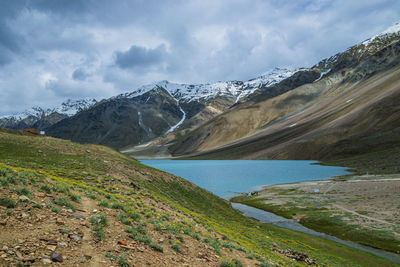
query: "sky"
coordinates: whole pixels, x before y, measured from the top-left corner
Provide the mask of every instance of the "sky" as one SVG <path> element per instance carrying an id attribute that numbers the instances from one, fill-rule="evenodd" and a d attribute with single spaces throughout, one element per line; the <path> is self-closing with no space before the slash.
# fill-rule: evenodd
<path id="1" fill-rule="evenodd" d="M 247 80 L 258 76 L 275 67 L 310 67 L 322 59 L 333 55 L 382 31 L 400 21 L 400 6 L 397 0 L 286 0 L 145 0 L 1 0 L 0 5 L 0 115 L 15 114 L 33 106 L 54 107 L 67 99 L 94 98 L 99 100 L 133 90 L 142 85 L 161 80 L 185 83 L 201 83 L 232 80 Z"/>

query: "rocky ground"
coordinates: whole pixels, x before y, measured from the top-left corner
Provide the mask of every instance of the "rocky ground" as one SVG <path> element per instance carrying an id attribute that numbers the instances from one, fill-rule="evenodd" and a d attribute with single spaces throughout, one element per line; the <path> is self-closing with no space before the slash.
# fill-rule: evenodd
<path id="1" fill-rule="evenodd" d="M 245 253 L 227 248 L 221 248 L 218 254 L 211 245 L 186 235 L 183 231 L 179 231 L 174 234 L 161 230 L 157 231 L 153 225 L 144 228 L 151 240 L 162 248 L 163 252 L 155 250 L 145 243 L 131 238 L 126 230 L 129 226 L 140 225 L 133 220 L 126 221 L 120 216 L 125 213 L 117 208 L 99 206 L 103 201 L 93 199 L 81 193 L 69 191 L 71 195 L 77 196 L 76 201 L 72 201 L 70 196 L 64 203 L 57 201 L 66 197 L 64 193 L 52 192 L 40 192 L 47 189 L 44 185 L 38 187 L 29 185 L 18 188 L 25 188 L 23 193 L 19 194 L 12 190 L 5 188 L 0 189 L 0 196 L 9 196 L 9 207 L 0 206 L 0 266 L 23 264 L 34 266 L 40 266 L 50 264 L 68 266 L 128 266 L 123 263 L 133 266 L 219 266 L 220 262 L 227 256 L 236 258 L 248 266 L 256 266 L 257 261 L 247 258 Z M 104 236 L 102 241 L 96 234 L 91 218 L 96 218 L 96 216 L 106 216 L 108 225 L 104 229 Z M 161 209 L 167 210 L 170 208 L 160 206 Z M 199 231 L 204 230 L 201 226 L 197 226 Z M 66 208 L 58 204 L 66 204 Z M 4 205 L 4 197 L 1 201 Z M 16 181 L 16 186 L 20 183 Z"/>

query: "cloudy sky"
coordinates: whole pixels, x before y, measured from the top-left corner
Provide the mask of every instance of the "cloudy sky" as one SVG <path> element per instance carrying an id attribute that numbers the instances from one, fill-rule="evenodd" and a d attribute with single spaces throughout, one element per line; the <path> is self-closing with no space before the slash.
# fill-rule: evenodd
<path id="1" fill-rule="evenodd" d="M 190 83 L 212 82 L 223 80 L 246 80 L 257 76 L 274 67 L 309 67 L 321 60 L 364 40 L 400 21 L 400 6 L 397 0 L 295 0 L 291 1 L 271 0 L 156 0 L 80 0 L 1 0 L 0 5 L 0 115 L 14 114 L 32 106 L 55 107 L 68 98 L 74 99 L 89 97 L 99 99 L 130 91 L 141 85 L 161 80 Z"/>

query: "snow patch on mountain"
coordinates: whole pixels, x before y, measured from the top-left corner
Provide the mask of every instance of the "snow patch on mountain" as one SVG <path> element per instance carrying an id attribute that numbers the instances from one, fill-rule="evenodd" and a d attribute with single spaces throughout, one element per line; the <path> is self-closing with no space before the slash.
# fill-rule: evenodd
<path id="1" fill-rule="evenodd" d="M 316 82 L 322 79 L 325 75 L 331 71 L 331 69 L 327 69 L 326 71 L 322 71 L 319 77 L 320 78 L 318 78 L 313 82 Z"/>
<path id="2" fill-rule="evenodd" d="M 174 131 L 183 123 L 186 118 L 186 114 L 184 110 L 179 106 L 179 108 L 183 115 L 181 119 L 177 124 L 173 126 L 167 131 L 166 130 L 166 134 L 170 133 Z"/>
<path id="3" fill-rule="evenodd" d="M 113 98 L 135 98 L 157 87 L 161 87 L 168 91 L 177 101 L 186 102 L 190 102 L 198 100 L 206 100 L 218 96 L 230 96 L 235 97 L 237 101 L 246 96 L 252 93 L 259 88 L 271 86 L 291 76 L 296 72 L 303 69 L 292 70 L 283 68 L 275 68 L 256 78 L 244 82 L 240 81 L 234 81 L 220 82 L 201 84 L 185 84 L 175 83 L 164 80 L 165 81 L 156 82 L 146 85 L 140 87 L 135 91 L 119 95 Z"/>
<path id="4" fill-rule="evenodd" d="M 5 120 L 9 120 L 20 121 L 25 119 L 29 117 L 40 118 L 47 116 L 55 112 L 61 114 L 66 115 L 70 117 L 81 111 L 86 110 L 98 102 L 94 99 L 88 99 L 73 100 L 69 99 L 61 104 L 59 107 L 54 108 L 50 108 L 44 109 L 40 107 L 33 107 L 19 114 L 13 115 L 5 115 L 0 117 L 0 119 Z"/>
<path id="5" fill-rule="evenodd" d="M 86 99 L 74 100 L 68 99 L 67 101 L 61 104 L 61 106 L 53 110 L 61 114 L 64 114 L 68 116 L 72 116 L 76 114 L 81 111 L 89 109 L 91 107 L 97 103 L 97 100 L 93 99 Z"/>
<path id="6" fill-rule="evenodd" d="M 176 96 L 174 96 L 168 91 L 170 95 L 174 98 L 179 108 L 183 115 L 181 119 L 177 124 L 173 126 L 168 130 L 167 129 L 166 134 L 170 133 L 174 131 L 183 123 L 186 118 L 186 114 L 185 112 L 179 104 L 179 100 L 174 97 Z"/>
<path id="7" fill-rule="evenodd" d="M 390 37 L 391 35 L 400 33 L 400 23 L 397 23 L 388 28 L 384 31 L 368 39 L 361 43 L 364 45 L 367 46 L 373 41 L 379 38 Z"/>

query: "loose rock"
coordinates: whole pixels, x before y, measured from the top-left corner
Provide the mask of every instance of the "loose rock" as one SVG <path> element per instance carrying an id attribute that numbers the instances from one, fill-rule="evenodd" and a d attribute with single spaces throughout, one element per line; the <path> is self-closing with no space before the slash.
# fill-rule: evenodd
<path id="1" fill-rule="evenodd" d="M 51 260 L 54 262 L 63 262 L 63 258 L 61 254 L 57 253 L 55 253 L 53 252 L 50 256 Z"/>
<path id="2" fill-rule="evenodd" d="M 55 251 L 56 247 L 55 245 L 48 245 L 46 248 L 51 251 Z"/>
<path id="3" fill-rule="evenodd" d="M 80 241 L 82 239 L 77 235 L 72 235 L 71 238 L 72 239 L 76 242 Z"/>
<path id="4" fill-rule="evenodd" d="M 59 245 L 61 247 L 68 247 L 68 244 L 64 242 L 60 242 Z"/>
<path id="5" fill-rule="evenodd" d="M 125 240 L 121 239 L 119 241 L 118 239 L 118 244 L 123 245 L 127 245 L 127 242 Z"/>
<path id="6" fill-rule="evenodd" d="M 78 219 L 85 219 L 85 216 L 78 214 L 74 214 L 70 216 L 73 218 Z"/>
<path id="7" fill-rule="evenodd" d="M 43 257 L 42 262 L 45 264 L 49 264 L 53 262 L 49 259 L 45 258 L 44 259 Z"/>

